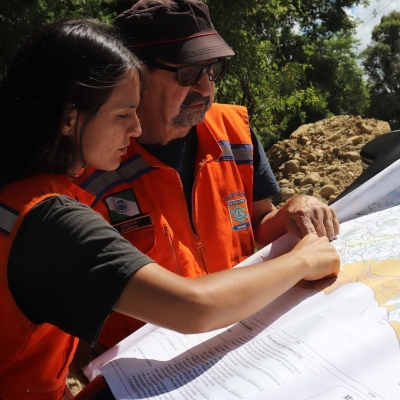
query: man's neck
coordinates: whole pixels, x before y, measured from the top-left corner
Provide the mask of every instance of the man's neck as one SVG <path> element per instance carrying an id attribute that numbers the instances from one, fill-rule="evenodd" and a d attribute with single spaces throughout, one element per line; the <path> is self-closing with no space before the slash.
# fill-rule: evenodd
<path id="1" fill-rule="evenodd" d="M 184 137 L 189 133 L 191 127 L 185 127 L 181 128 L 177 127 L 150 127 L 147 128 L 145 124 L 142 123 L 142 134 L 136 139 L 140 143 L 146 144 L 161 145 L 165 145 L 173 140 Z"/>

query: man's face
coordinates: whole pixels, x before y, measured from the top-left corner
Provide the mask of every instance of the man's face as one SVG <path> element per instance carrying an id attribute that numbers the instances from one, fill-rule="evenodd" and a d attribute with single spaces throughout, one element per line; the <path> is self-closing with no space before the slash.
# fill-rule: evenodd
<path id="1" fill-rule="evenodd" d="M 195 85 L 182 87 L 178 83 L 176 72 L 167 71 L 144 64 L 145 79 L 144 90 L 141 100 L 140 113 L 140 117 L 143 133 L 140 141 L 144 143 L 153 143 L 164 144 L 174 139 L 185 136 L 189 131 L 191 127 L 203 121 L 206 113 L 212 105 L 214 98 L 214 82 L 210 81 L 206 72 L 203 73 L 199 81 Z M 211 64 L 214 60 L 195 64 L 198 65 L 206 65 Z M 181 67 L 182 65 L 171 64 L 163 62 L 161 63 L 173 67 Z"/>
<path id="2" fill-rule="evenodd" d="M 213 93 L 212 96 L 212 101 L 210 96 L 204 96 L 199 92 L 190 90 L 185 98 L 181 104 L 179 109 L 179 113 L 173 118 L 173 124 L 177 127 L 191 127 L 203 121 L 206 112 L 211 106 L 213 99 Z"/>

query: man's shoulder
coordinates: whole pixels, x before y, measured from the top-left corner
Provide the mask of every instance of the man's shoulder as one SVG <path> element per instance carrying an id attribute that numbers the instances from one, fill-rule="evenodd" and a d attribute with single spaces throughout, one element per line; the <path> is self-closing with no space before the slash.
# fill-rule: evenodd
<path id="1" fill-rule="evenodd" d="M 230 121 L 234 120 L 238 118 L 242 120 L 248 125 L 248 113 L 246 107 L 235 105 L 228 104 L 214 103 L 210 109 L 206 114 L 205 119 L 206 123 L 208 121 L 222 120 L 220 121 Z"/>
<path id="2" fill-rule="evenodd" d="M 196 126 L 196 129 L 198 133 L 204 130 L 212 133 L 217 140 L 227 140 L 237 142 L 243 141 L 248 142 L 250 135 L 250 130 L 247 110 L 245 107 L 233 105 L 215 103 L 207 113 L 204 121 Z"/>
<path id="3" fill-rule="evenodd" d="M 217 103 L 213 103 L 213 104 L 209 111 L 216 112 L 238 112 L 243 113 L 243 112 L 247 114 L 247 110 L 246 107 L 242 106 L 229 104 Z"/>

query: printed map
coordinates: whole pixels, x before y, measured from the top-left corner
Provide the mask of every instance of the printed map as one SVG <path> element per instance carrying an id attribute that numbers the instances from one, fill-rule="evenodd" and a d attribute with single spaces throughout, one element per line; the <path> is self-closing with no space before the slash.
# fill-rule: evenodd
<path id="1" fill-rule="evenodd" d="M 358 217 L 366 215 L 389 208 L 394 207 L 400 204 L 400 187 L 398 187 L 393 190 L 383 197 L 375 201 L 371 204 L 356 213 L 356 217 Z"/>
<path id="2" fill-rule="evenodd" d="M 302 282 L 244 321 L 216 331 L 197 335 L 184 335 L 161 328 L 151 326 L 138 331 L 134 340 L 113 360 L 100 368 L 116 398 L 121 400 L 135 398 L 179 400 L 199 399 L 302 400 L 400 400 L 400 205 L 385 209 L 386 203 L 378 201 L 373 207 L 381 210 L 341 224 L 341 233 L 333 242 L 341 258 L 341 270 L 337 279 L 327 279 L 316 282 Z M 255 261 L 277 255 L 284 248 L 279 244 L 260 251 Z M 284 246 L 290 242 L 285 237 Z"/>
<path id="3" fill-rule="evenodd" d="M 332 286 L 324 290 L 327 294 L 346 284 L 356 282 L 366 284 L 374 291 L 375 297 L 380 307 L 386 307 L 388 311 L 387 319 L 395 330 L 400 342 L 400 207 L 398 206 L 365 216 L 341 225 L 341 234 L 334 244 L 341 258 L 341 270 L 339 278 Z"/>

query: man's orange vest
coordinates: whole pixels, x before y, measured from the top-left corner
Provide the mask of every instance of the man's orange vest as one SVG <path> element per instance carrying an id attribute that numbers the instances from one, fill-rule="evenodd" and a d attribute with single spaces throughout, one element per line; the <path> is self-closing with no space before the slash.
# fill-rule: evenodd
<path id="1" fill-rule="evenodd" d="M 72 360 L 77 343 L 76 338 L 47 323 L 39 324 L 32 323 L 21 311 L 15 302 L 8 286 L 7 273 L 8 259 L 13 240 L 25 216 L 31 208 L 46 198 L 59 194 L 67 195 L 85 204 L 90 204 L 94 198 L 62 176 L 42 176 L 35 177 L 6 186 L 0 193 L 0 343 L 0 399 L 6 399 L 21 400 L 31 396 L 43 400 L 61 400 L 64 393 L 68 368 Z"/>
<path id="2" fill-rule="evenodd" d="M 109 172 L 89 170 L 80 186 L 97 197 L 92 207 L 104 216 L 132 244 L 162 266 L 181 276 L 193 278 L 233 267 L 253 253 L 254 241 L 251 223 L 253 183 L 253 150 L 247 112 L 244 107 L 214 104 L 207 113 L 204 122 L 197 125 L 198 149 L 195 164 L 195 177 L 192 195 L 192 215 L 188 215 L 188 209 L 180 177 L 176 170 L 162 163 L 133 141 L 118 170 Z M 144 324 L 116 313 L 109 317 L 98 339 L 109 348 Z"/>

